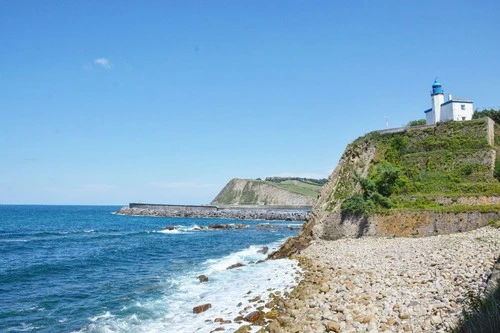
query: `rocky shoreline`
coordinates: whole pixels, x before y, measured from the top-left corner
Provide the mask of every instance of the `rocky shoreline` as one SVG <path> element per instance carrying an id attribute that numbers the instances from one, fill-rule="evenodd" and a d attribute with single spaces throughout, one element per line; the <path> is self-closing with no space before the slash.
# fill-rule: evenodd
<path id="1" fill-rule="evenodd" d="M 455 326 L 470 296 L 484 294 L 500 252 L 500 229 L 485 227 L 469 232 L 420 238 L 386 238 L 368 237 L 356 239 L 342 239 L 334 241 L 315 240 L 297 257 L 305 273 L 303 279 L 288 297 L 273 300 L 278 313 L 277 320 L 268 324 L 266 332 L 293 332 L 297 333 L 342 332 L 443 332 Z"/>
<path id="2" fill-rule="evenodd" d="M 199 207 L 193 209 L 189 206 L 170 206 L 130 207 L 124 206 L 115 213 L 121 215 L 144 216 L 167 217 L 211 218 L 226 219 L 266 220 L 304 221 L 305 221 L 309 212 L 308 210 L 292 209 L 252 208 L 220 208 L 212 206 L 208 206 L 204 209 Z"/>

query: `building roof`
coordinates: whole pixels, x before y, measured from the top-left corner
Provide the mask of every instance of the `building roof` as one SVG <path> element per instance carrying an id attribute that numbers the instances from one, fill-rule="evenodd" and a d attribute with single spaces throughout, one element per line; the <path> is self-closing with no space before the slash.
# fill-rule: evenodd
<path id="1" fill-rule="evenodd" d="M 441 104 L 441 106 L 443 106 L 451 103 L 455 103 L 460 104 L 467 103 L 472 104 L 473 102 L 473 101 L 461 99 L 457 100 L 451 99 L 453 100 L 450 100 L 446 102 Z"/>

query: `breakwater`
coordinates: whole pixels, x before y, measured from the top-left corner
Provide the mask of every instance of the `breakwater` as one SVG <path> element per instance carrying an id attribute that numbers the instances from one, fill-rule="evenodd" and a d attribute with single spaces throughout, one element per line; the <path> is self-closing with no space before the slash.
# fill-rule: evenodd
<path id="1" fill-rule="evenodd" d="M 180 205 L 158 204 L 129 203 L 129 205 L 119 209 L 116 213 L 122 215 L 156 216 L 159 217 L 181 217 L 204 218 L 250 219 L 276 220 L 297 221 L 305 221 L 308 214 L 311 210 L 311 206 L 226 206 L 204 205 Z"/>

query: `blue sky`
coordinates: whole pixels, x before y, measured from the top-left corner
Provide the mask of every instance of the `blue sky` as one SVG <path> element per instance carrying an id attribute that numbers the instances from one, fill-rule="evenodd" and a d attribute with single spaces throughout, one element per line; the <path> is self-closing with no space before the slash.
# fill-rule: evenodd
<path id="1" fill-rule="evenodd" d="M 446 93 L 474 100 L 476 108 L 500 107 L 500 3 L 496 1 L 92 1 L 19 1 L 2 1 L 0 19 L 0 203 L 75 204 L 125 204 L 129 202 L 208 203 L 232 177 L 251 178 L 286 175 L 326 178 L 335 166 L 346 145 L 360 135 L 386 126 L 387 115 L 390 127 L 397 127 L 424 116 L 423 111 L 430 107 L 429 89 L 437 76 Z"/>

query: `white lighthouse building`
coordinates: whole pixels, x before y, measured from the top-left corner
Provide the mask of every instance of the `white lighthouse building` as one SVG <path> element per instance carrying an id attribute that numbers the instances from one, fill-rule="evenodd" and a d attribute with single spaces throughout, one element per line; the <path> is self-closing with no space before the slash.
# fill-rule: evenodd
<path id="1" fill-rule="evenodd" d="M 473 107 L 473 103 L 472 101 L 460 98 L 454 98 L 450 95 L 448 95 L 448 99 L 445 103 L 442 86 L 436 79 L 432 86 L 431 94 L 432 104 L 432 108 L 424 111 L 426 118 L 426 124 L 431 125 L 437 122 L 452 121 L 458 121 L 471 120 L 474 112 Z"/>

